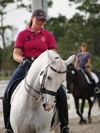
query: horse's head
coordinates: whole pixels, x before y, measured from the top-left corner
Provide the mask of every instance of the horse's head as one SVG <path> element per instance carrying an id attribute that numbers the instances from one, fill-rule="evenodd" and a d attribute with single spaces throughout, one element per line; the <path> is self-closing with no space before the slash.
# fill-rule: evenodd
<path id="1" fill-rule="evenodd" d="M 48 51 L 48 61 L 45 63 L 44 64 L 41 69 L 40 76 L 40 83 L 41 89 L 40 89 L 42 96 L 42 104 L 45 110 L 47 111 L 51 110 L 55 103 L 55 98 L 57 91 L 62 83 L 63 83 L 64 80 L 66 80 L 66 71 L 67 67 L 73 60 L 75 56 L 74 55 L 70 57 L 69 58 L 69 59 L 65 61 L 56 53 L 52 51 Z"/>
<path id="2" fill-rule="evenodd" d="M 48 111 L 51 110 L 55 103 L 55 98 L 57 91 L 63 82 L 65 79 L 66 81 L 66 74 L 67 66 L 74 60 L 75 56 L 75 55 L 70 56 L 67 60 L 63 60 L 58 54 L 51 50 L 48 50 L 41 54 L 34 62 L 28 72 L 27 78 L 26 82 L 30 85 L 27 85 L 28 87 L 31 86 L 29 92 L 33 94 L 30 95 L 32 95 L 36 98 L 35 99 L 40 101 L 41 98 L 42 105 L 44 109 L 44 110 Z"/>
<path id="3" fill-rule="evenodd" d="M 68 90 L 71 90 L 69 91 L 73 90 L 73 88 L 74 82 L 75 84 L 77 70 L 75 69 L 73 64 L 69 64 L 67 67 L 67 77 L 66 75 L 67 79 L 67 86 Z"/>

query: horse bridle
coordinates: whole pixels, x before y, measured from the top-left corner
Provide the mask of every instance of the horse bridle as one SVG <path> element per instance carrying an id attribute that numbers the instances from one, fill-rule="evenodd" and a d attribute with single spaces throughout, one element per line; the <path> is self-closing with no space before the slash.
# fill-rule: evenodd
<path id="1" fill-rule="evenodd" d="M 34 89 L 29 85 L 28 84 L 26 80 L 26 79 L 25 77 L 25 82 L 28 87 L 33 89 L 34 91 L 35 92 L 42 95 L 43 94 L 48 94 L 54 96 L 56 96 L 57 92 L 52 91 L 48 90 L 44 87 L 46 76 L 47 71 L 48 69 L 47 68 L 50 66 L 50 68 L 55 72 L 61 74 L 66 73 L 66 71 L 59 71 L 54 68 L 49 64 L 40 74 L 40 77 L 44 72 L 45 70 L 46 72 L 43 77 L 42 83 L 41 84 L 40 91 L 38 91 Z M 39 99 L 32 95 L 26 87 L 25 88 L 31 95 L 33 97 L 37 100 L 39 100 Z"/>
<path id="2" fill-rule="evenodd" d="M 71 78 L 70 83 L 71 84 L 75 83 L 76 79 L 75 77 L 76 73 L 75 69 L 69 70 L 67 68 L 67 76 L 71 73 L 73 78 Z M 66 79 L 68 80 L 70 79 Z M 67 82 L 68 82 L 69 81 L 67 81 Z"/>
<path id="3" fill-rule="evenodd" d="M 52 91 L 48 90 L 44 87 L 46 75 L 45 73 L 44 75 L 41 86 L 40 92 L 45 93 L 43 94 L 48 94 L 54 96 L 56 96 L 57 92 Z M 52 67 L 52 66 L 49 65 L 45 68 L 48 68 L 50 66 L 51 69 L 55 72 L 61 74 L 65 73 L 67 71 L 59 71 Z M 42 75 L 42 73 L 46 70 L 42 71 L 40 75 Z"/>

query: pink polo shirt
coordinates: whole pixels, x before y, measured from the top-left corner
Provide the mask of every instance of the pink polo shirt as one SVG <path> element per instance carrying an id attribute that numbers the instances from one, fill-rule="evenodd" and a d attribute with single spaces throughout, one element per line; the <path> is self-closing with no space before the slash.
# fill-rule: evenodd
<path id="1" fill-rule="evenodd" d="M 56 43 L 53 34 L 48 31 L 42 28 L 39 33 L 36 34 L 38 35 L 34 35 L 34 33 L 32 32 L 30 27 L 28 27 L 28 28 L 24 30 L 19 33 L 14 45 L 14 48 L 20 48 L 22 51 L 22 56 L 27 57 L 37 57 L 42 53 L 48 49 L 57 49 Z"/>

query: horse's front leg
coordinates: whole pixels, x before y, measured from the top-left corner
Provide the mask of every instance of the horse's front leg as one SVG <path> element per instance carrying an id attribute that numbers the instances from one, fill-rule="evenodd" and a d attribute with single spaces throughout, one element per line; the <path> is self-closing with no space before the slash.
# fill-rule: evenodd
<path id="1" fill-rule="evenodd" d="M 87 120 L 83 118 L 83 115 L 85 103 L 85 99 L 82 99 L 81 108 L 81 113 L 82 119 L 80 124 L 86 124 L 87 122 Z"/>
<path id="2" fill-rule="evenodd" d="M 92 102 L 91 98 L 86 99 L 88 100 L 89 105 L 88 118 L 88 122 L 91 123 L 92 122 L 91 113 L 92 108 L 93 104 L 93 100 Z"/>
<path id="3" fill-rule="evenodd" d="M 84 120 L 82 115 L 79 110 L 79 98 L 75 98 L 74 96 L 75 105 L 76 109 L 76 112 L 80 118 L 79 124 L 82 124 Z"/>

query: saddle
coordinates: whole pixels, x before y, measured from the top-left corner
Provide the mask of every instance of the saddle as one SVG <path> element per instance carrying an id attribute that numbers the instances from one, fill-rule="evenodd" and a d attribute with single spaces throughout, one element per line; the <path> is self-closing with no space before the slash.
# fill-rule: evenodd
<path id="1" fill-rule="evenodd" d="M 22 77 L 18 79 L 13 82 L 9 88 L 7 95 L 8 100 L 10 101 L 11 99 L 11 97 L 14 91 L 18 85 L 24 78 L 25 77 Z"/>
<path id="2" fill-rule="evenodd" d="M 82 69 L 81 70 L 84 75 L 86 79 L 89 84 L 92 84 L 91 79 L 88 73 L 86 72 Z M 99 78 L 97 76 L 93 71 L 92 74 L 93 78 L 95 81 L 95 83 L 98 83 L 99 82 Z"/>

